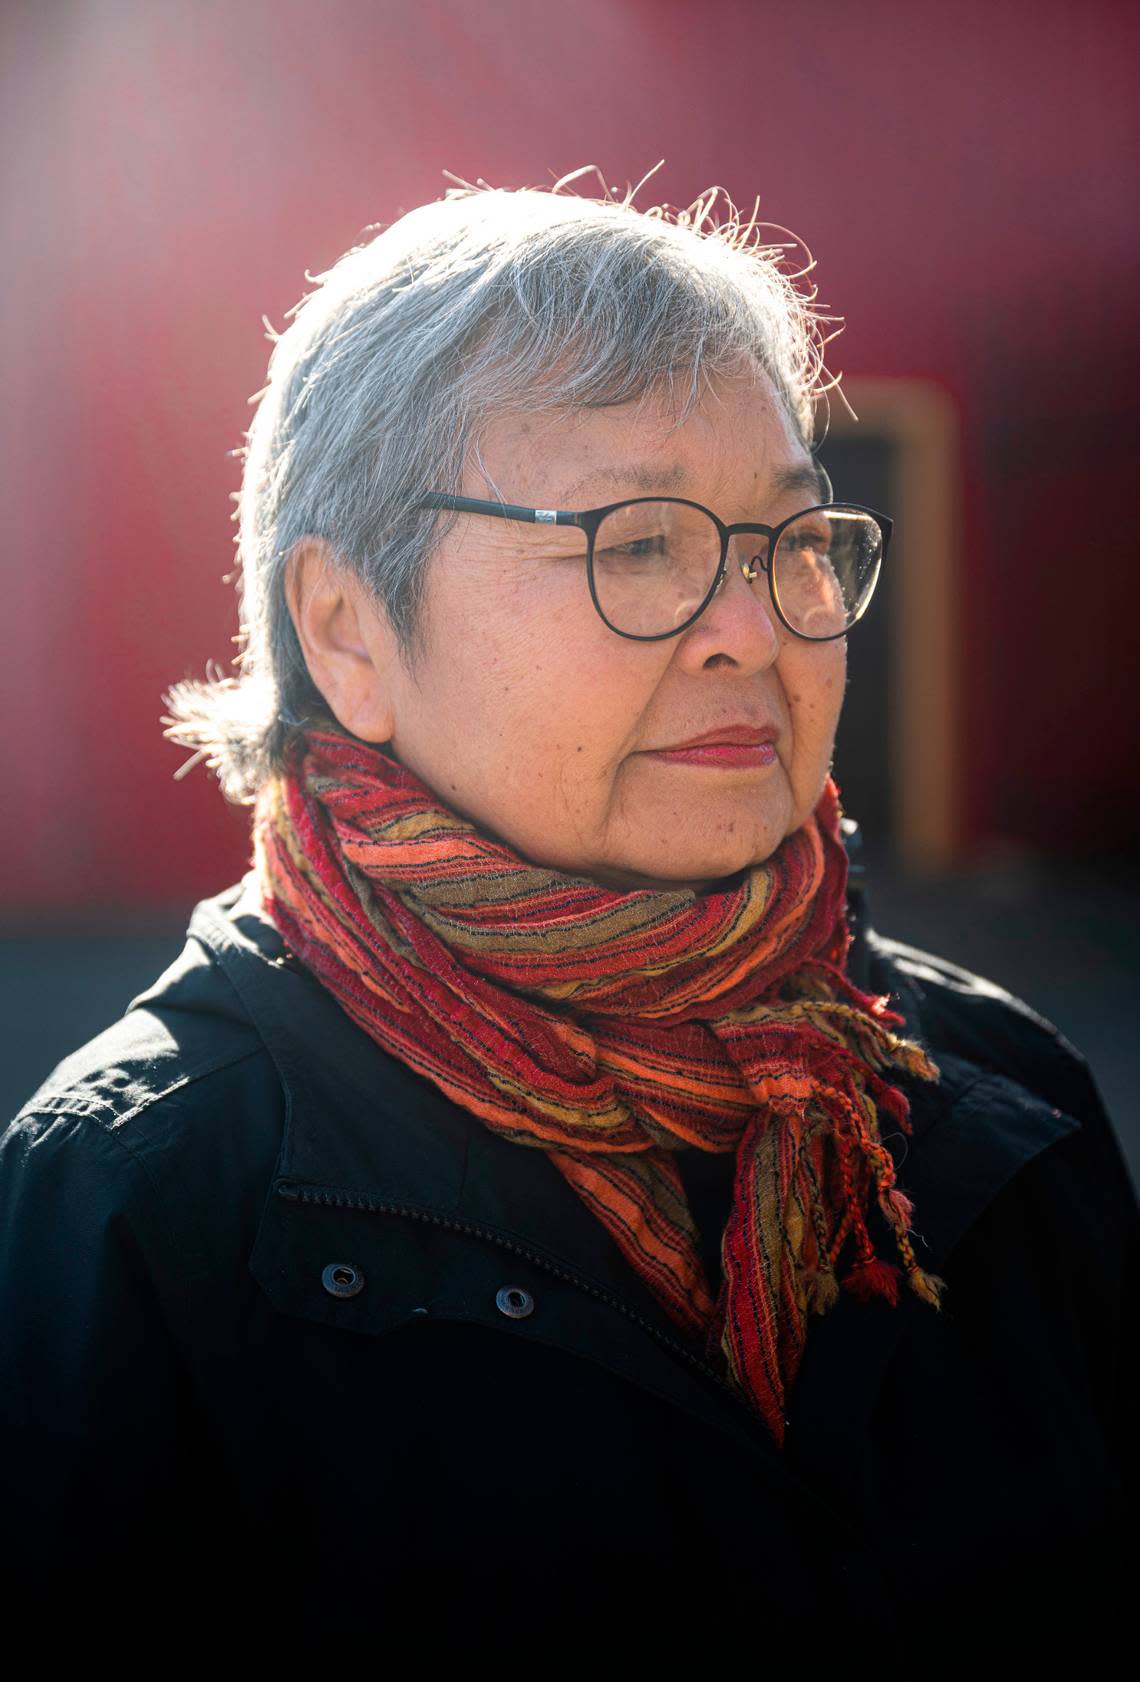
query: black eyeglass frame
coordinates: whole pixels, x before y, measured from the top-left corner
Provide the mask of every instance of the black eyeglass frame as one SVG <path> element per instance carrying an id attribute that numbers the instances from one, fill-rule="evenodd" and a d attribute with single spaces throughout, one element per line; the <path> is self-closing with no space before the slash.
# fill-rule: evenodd
<path id="1" fill-rule="evenodd" d="M 760 564 L 768 580 L 770 597 L 779 620 L 792 635 L 808 641 L 830 641 L 846 635 L 863 616 L 872 599 L 893 531 L 892 519 L 864 505 L 832 501 L 803 508 L 775 527 L 751 522 L 726 525 L 712 510 L 690 499 L 662 496 L 629 497 L 602 507 L 581 511 L 542 509 L 434 492 L 418 498 L 416 509 L 481 514 L 527 523 L 576 527 L 586 532 L 588 583 L 592 602 L 601 619 L 613 633 L 630 640 L 653 642 L 683 634 L 704 613 L 726 578 L 730 542 L 735 535 L 761 535 L 768 540 L 767 557 Z M 666 631 L 647 635 L 619 630 L 606 616 L 599 601 L 594 576 L 594 541 L 602 520 L 623 506 L 662 502 L 683 505 L 700 511 L 712 521 L 720 534 L 721 554 L 712 584 L 697 610 L 680 625 Z M 812 637 L 790 625 L 781 609 L 775 589 L 770 562 L 782 532 L 806 515 L 840 509 L 868 516 L 877 523 L 883 538 L 875 577 L 855 617 L 840 631 L 824 637 Z M 756 574 L 741 567 L 749 583 Z"/>

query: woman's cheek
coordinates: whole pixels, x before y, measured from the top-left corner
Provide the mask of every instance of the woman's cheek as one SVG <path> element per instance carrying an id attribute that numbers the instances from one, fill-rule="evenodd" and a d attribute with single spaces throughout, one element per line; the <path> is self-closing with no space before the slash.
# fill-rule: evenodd
<path id="1" fill-rule="evenodd" d="M 799 807 L 805 815 L 817 802 L 830 767 L 836 731 L 843 701 L 846 669 L 846 652 L 842 642 L 820 650 L 807 650 L 799 668 L 790 673 L 786 688 L 793 731 L 794 749 L 792 779 Z"/>

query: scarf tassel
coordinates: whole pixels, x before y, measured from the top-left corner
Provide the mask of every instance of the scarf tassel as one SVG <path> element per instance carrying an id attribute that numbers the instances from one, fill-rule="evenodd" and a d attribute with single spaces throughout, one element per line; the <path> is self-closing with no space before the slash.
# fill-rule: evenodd
<path id="1" fill-rule="evenodd" d="M 902 1273 L 898 1267 L 874 1256 L 868 1259 L 856 1262 L 842 1280 L 842 1287 L 860 1302 L 869 1303 L 876 1297 L 882 1297 L 892 1306 L 897 1306 Z"/>
<path id="2" fill-rule="evenodd" d="M 925 1271 L 916 1264 L 907 1270 L 908 1281 L 912 1290 L 925 1302 L 938 1310 L 941 1306 L 941 1297 L 946 1288 L 946 1282 L 940 1277 Z"/>
<path id="3" fill-rule="evenodd" d="M 821 1315 L 829 1311 L 837 1302 L 840 1292 L 839 1284 L 833 1271 L 816 1268 L 806 1268 L 800 1275 L 806 1307 L 811 1312 Z"/>
<path id="4" fill-rule="evenodd" d="M 856 1105 L 846 1107 L 848 1123 L 852 1124 L 853 1140 L 847 1140 L 841 1131 L 836 1135 L 840 1165 L 859 1254 L 842 1281 L 842 1288 L 864 1305 L 879 1296 L 893 1307 L 897 1306 L 904 1268 L 910 1290 L 935 1309 L 940 1309 L 945 1280 L 920 1268 L 908 1235 L 915 1210 L 912 1201 L 894 1183 L 893 1163 L 880 1142 L 872 1137 Z M 903 1268 L 875 1256 L 859 1200 L 853 1194 L 850 1157 L 852 1144 L 870 1160 L 877 1182 L 879 1206 L 894 1230 Z"/>
<path id="5" fill-rule="evenodd" d="M 873 1256 L 870 1260 L 856 1262 L 842 1281 L 842 1287 L 861 1303 L 868 1303 L 880 1296 L 892 1306 L 898 1305 L 902 1272 L 899 1267 Z M 911 1289 L 922 1300 L 938 1310 L 941 1306 L 941 1297 L 947 1285 L 943 1279 L 922 1269 L 916 1263 L 906 1267 L 906 1278 Z"/>

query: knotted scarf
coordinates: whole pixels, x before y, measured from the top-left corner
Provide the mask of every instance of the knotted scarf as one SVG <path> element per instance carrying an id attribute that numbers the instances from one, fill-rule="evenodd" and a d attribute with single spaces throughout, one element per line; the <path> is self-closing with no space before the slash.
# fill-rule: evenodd
<path id="1" fill-rule="evenodd" d="M 866 1223 L 870 1202 L 878 1201 L 912 1290 L 936 1308 L 943 1282 L 920 1269 L 908 1236 L 913 1212 L 882 1139 L 882 1121 L 909 1133 L 907 1099 L 886 1077 L 893 1069 L 932 1079 L 938 1074 L 920 1047 L 895 1035 L 902 1019 L 847 979 L 846 864 L 837 791 L 830 779 L 814 814 L 766 860 L 711 890 L 619 889 L 530 862 L 456 812 L 392 757 L 336 728 L 310 728 L 259 796 L 254 819 L 254 861 L 265 910 L 293 952 L 374 1040 L 505 1139 L 544 1150 L 684 1334 L 704 1341 L 706 1355 L 784 1443 L 787 1398 L 805 1347 L 809 1315 L 833 1307 L 841 1289 L 897 1304 L 901 1268 L 877 1257 Z M 721 1246 L 723 1278 L 714 1301 L 675 1155 L 683 1147 L 735 1155 L 733 1199 Z"/>

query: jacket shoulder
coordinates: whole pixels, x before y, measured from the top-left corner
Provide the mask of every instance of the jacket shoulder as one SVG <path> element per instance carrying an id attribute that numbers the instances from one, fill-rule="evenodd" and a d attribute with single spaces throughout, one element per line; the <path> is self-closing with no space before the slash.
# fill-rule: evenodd
<path id="1" fill-rule="evenodd" d="M 950 1057 L 985 1074 L 1003 1075 L 1040 1099 L 1083 1122 L 1100 1123 L 1104 1118 L 1103 1104 L 1085 1057 L 1050 1021 L 1005 988 L 939 956 L 868 929 L 869 972 L 872 991 L 887 995 L 906 1020 L 906 1029 L 927 1047 L 935 1060 Z"/>
<path id="2" fill-rule="evenodd" d="M 45 1208 L 64 1182 L 99 1222 L 145 1204 L 187 1209 L 199 1201 L 208 1209 L 212 1198 L 263 1192 L 280 1147 L 285 1099 L 273 1061 L 225 973 L 201 942 L 190 936 L 178 958 L 111 1025 L 62 1059 L 0 1133 L 0 1175 L 5 1199 L 17 1201 L 29 1212 L 42 1202 Z"/>
<path id="3" fill-rule="evenodd" d="M 262 1042 L 221 969 L 197 939 L 189 937 L 180 954 L 147 989 L 130 1001 L 122 1017 L 60 1060 L 20 1110 L 18 1120 L 31 1112 L 67 1110 L 112 1130 L 125 1126 L 140 1112 L 178 1090 L 263 1050 Z"/>
<path id="4" fill-rule="evenodd" d="M 871 982 L 905 1016 L 905 1030 L 926 1046 L 941 1073 L 937 1084 L 912 1083 L 911 1116 L 923 1137 L 916 1157 L 904 1160 L 907 1189 L 924 1212 L 924 1237 L 932 1243 L 943 1226 L 941 1254 L 957 1253 L 954 1269 L 976 1265 L 987 1278 L 995 1273 L 1017 1276 L 1022 1256 L 1043 1267 L 1068 1257 L 1063 1289 L 1078 1288 L 1090 1301 L 1099 1294 L 1108 1323 L 1102 1329 L 1107 1345 L 1121 1338 L 1122 1308 L 1140 1266 L 1140 1208 L 1121 1140 L 1084 1057 L 1053 1024 L 1005 988 L 935 955 L 869 932 Z"/>

